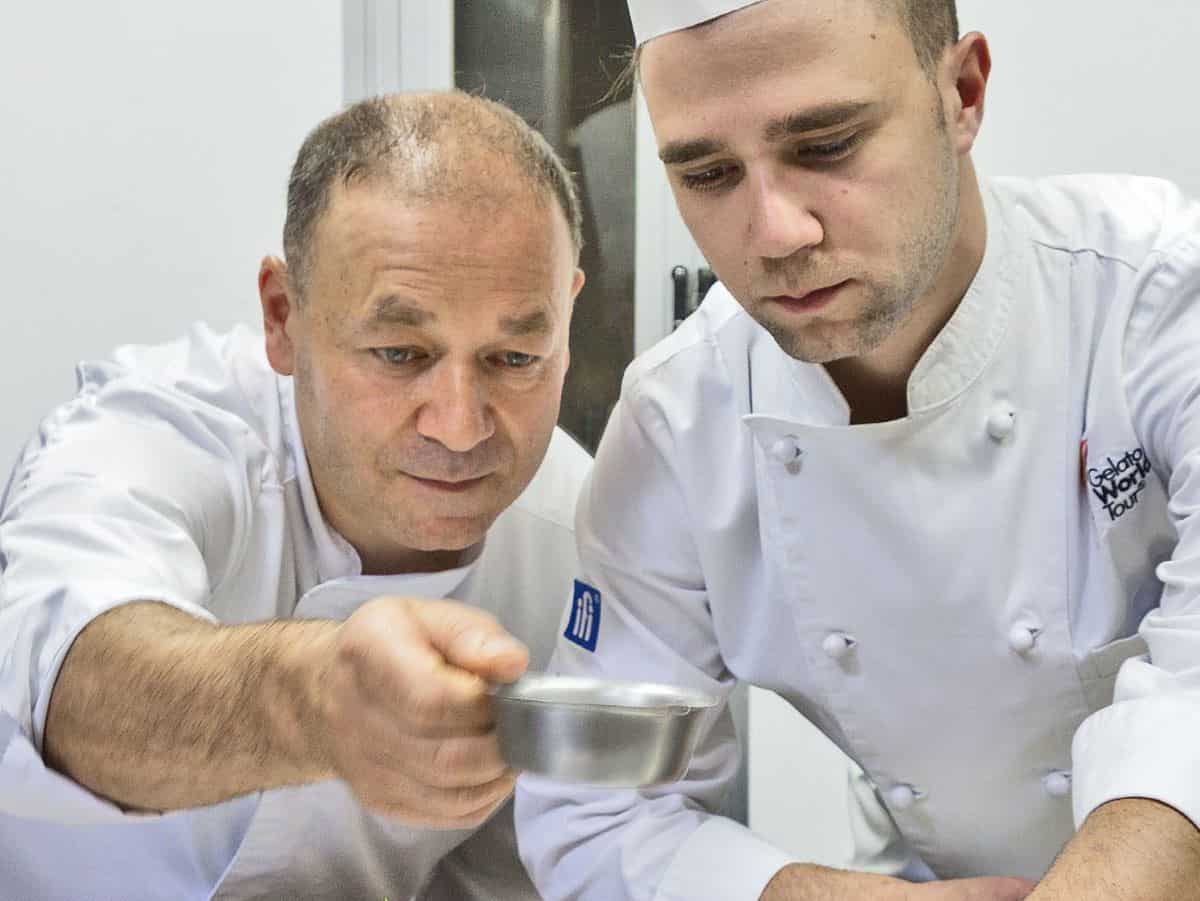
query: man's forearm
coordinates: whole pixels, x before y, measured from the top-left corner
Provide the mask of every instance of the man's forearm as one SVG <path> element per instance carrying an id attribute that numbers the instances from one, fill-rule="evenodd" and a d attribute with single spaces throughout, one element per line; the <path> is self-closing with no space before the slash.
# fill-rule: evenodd
<path id="1" fill-rule="evenodd" d="M 871 899 L 875 901 L 903 901 L 906 884 L 897 879 L 869 874 L 843 871 L 810 864 L 792 864 L 781 870 L 768 885 L 761 896 L 760 901 L 832 901 L 836 899 Z"/>
<path id="2" fill-rule="evenodd" d="M 1200 832 L 1187 818 L 1166 805 L 1144 799 L 1127 799 L 1108 803 L 1094 811 L 1033 894 L 1029 901 L 1073 901 L 1111 899 L 1137 899 L 1141 901 L 1176 901 L 1200 897 Z"/>
<path id="3" fill-rule="evenodd" d="M 807 864 L 792 864 L 777 873 L 760 897 L 760 901 L 1024 901 L 1034 885 L 1026 879 L 1010 877 L 981 877 L 914 884 L 898 879 L 862 873 L 835 870 Z"/>
<path id="4" fill-rule="evenodd" d="M 319 780 L 331 774 L 324 749 L 312 738 L 318 680 L 310 663 L 315 651 L 337 626 L 331 622 L 284 622 L 232 627 L 216 627 L 158 603 L 125 604 L 97 618 L 81 632 L 67 656 L 53 690 L 43 739 L 46 762 L 97 794 L 129 808 L 166 810 L 210 804 L 253 791 Z"/>

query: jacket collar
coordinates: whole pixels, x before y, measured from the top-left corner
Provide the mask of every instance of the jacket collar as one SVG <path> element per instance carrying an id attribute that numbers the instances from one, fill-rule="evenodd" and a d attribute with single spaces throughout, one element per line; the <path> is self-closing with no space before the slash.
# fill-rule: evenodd
<path id="1" fill-rule="evenodd" d="M 989 184 L 981 184 L 988 232 L 984 256 L 977 274 L 948 322 L 920 358 L 909 379 L 907 392 L 909 417 L 953 401 L 980 376 L 997 353 L 1007 329 L 1017 281 L 1027 262 L 1002 205 Z M 787 356 L 765 330 L 755 326 L 750 349 L 750 381 L 754 387 L 750 401 L 750 418 L 764 417 L 813 426 L 840 427 L 849 424 L 850 409 L 824 366 L 799 361 Z"/>
<path id="2" fill-rule="evenodd" d="M 922 356 L 910 377 L 907 390 L 910 415 L 924 411 L 953 400 L 978 378 L 997 352 L 1006 331 L 1012 307 L 1016 274 L 1021 269 L 1020 248 L 1014 240 L 1009 224 L 990 185 L 985 183 L 982 190 L 988 231 L 985 252 L 980 268 L 954 314 Z"/>

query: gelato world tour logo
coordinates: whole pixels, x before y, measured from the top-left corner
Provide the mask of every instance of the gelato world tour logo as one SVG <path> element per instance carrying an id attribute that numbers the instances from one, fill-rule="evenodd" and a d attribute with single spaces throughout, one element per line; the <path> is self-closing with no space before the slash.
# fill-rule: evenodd
<path id="1" fill-rule="evenodd" d="M 1111 521 L 1115 521 L 1137 506 L 1151 468 L 1145 450 L 1139 447 L 1118 458 L 1107 456 L 1102 465 L 1088 468 L 1087 477 L 1092 493 L 1108 513 Z"/>

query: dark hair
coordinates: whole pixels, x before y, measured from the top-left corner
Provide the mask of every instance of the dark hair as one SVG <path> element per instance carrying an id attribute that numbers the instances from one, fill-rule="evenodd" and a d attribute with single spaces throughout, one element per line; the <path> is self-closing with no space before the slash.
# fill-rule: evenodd
<path id="1" fill-rule="evenodd" d="M 528 192 L 540 201 L 557 202 L 565 218 L 576 255 L 581 248 L 582 214 L 574 179 L 547 141 L 514 112 L 495 101 L 457 91 L 443 93 L 390 95 L 366 99 L 323 121 L 307 136 L 298 153 L 289 178 L 283 241 L 290 281 L 301 296 L 311 274 L 314 234 L 317 222 L 328 207 L 332 186 L 339 181 L 344 185 L 381 177 L 400 189 L 403 196 L 419 201 L 458 199 L 474 202 L 511 196 L 514 190 Z"/>
<path id="2" fill-rule="evenodd" d="M 898 14 L 915 50 L 919 63 L 928 75 L 932 78 L 945 49 L 959 40 L 959 26 L 955 0 L 884 0 L 885 3 L 898 5 Z"/>

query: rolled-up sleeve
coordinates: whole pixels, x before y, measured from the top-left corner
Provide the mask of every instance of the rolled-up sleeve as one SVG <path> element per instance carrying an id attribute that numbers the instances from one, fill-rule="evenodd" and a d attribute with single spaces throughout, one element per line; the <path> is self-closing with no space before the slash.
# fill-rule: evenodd
<path id="1" fill-rule="evenodd" d="M 723 662 L 714 631 L 698 556 L 687 526 L 689 519 L 678 475 L 672 468 L 671 437 L 658 409 L 638 396 L 629 380 L 606 430 L 592 473 L 579 502 L 576 527 L 583 581 L 600 595 L 600 615 L 594 650 L 562 637 L 550 668 L 564 673 L 675 684 L 716 696 L 722 702 L 711 713 L 693 761 L 680 783 L 633 792 L 581 788 L 526 775 L 518 783 L 516 806 L 520 854 L 543 898 L 588 901 L 705 901 L 756 901 L 769 880 L 792 859 L 736 822 L 715 814 L 736 774 L 740 749 L 725 701 L 734 681 Z"/>
<path id="2" fill-rule="evenodd" d="M 1074 810 L 1077 824 L 1106 801 L 1132 797 L 1155 799 L 1176 808 L 1200 828 L 1200 216 L 1193 210 L 1184 235 L 1154 257 L 1153 264 L 1141 278 L 1128 323 L 1124 357 L 1126 395 L 1133 424 L 1155 463 L 1166 476 L 1170 517 L 1179 539 L 1170 558 L 1156 570 L 1163 587 L 1159 607 L 1146 616 L 1139 629 L 1149 648 L 1148 658 L 1128 661 L 1118 675 L 1113 704 L 1090 717 L 1075 735 Z"/>
<path id="3" fill-rule="evenodd" d="M 194 616 L 213 620 L 205 606 L 232 555 L 245 520 L 247 481 L 234 449 L 184 403 L 175 401 L 166 391 L 125 378 L 108 381 L 81 367 L 81 393 L 49 416 L 27 447 L 10 480 L 0 511 L 0 711 L 13 731 L 2 766 L 33 763 L 15 751 L 23 745 L 40 754 L 49 699 L 62 663 L 79 632 L 98 616 L 124 603 L 149 600 L 169 604 Z M 69 816 L 49 812 L 48 805 L 20 806 L 21 793 L 0 793 L 0 811 L 26 816 Z"/>

